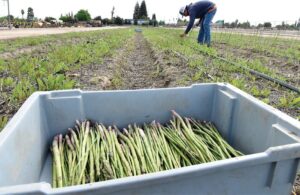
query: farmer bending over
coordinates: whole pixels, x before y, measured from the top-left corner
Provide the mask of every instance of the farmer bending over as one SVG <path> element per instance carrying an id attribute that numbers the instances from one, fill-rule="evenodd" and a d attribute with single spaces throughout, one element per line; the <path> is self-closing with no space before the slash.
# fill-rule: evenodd
<path id="1" fill-rule="evenodd" d="M 211 38 L 210 29 L 210 24 L 213 19 L 214 15 L 216 14 L 217 8 L 215 4 L 209 1 L 198 1 L 200 2 L 192 3 L 189 5 L 182 7 L 179 12 L 182 16 L 189 16 L 190 18 L 189 23 L 185 31 L 181 36 L 181 37 L 185 37 L 189 33 L 193 26 L 195 21 L 195 19 L 200 19 L 199 20 L 196 25 L 196 27 L 200 25 L 200 29 L 198 37 L 198 43 L 201 44 L 207 44 L 208 47 L 210 47 Z"/>

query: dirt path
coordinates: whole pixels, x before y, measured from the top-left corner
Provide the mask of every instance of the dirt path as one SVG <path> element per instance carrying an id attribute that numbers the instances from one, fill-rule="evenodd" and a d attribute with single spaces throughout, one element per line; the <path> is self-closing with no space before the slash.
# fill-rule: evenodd
<path id="1" fill-rule="evenodd" d="M 154 88 L 172 87 L 189 84 L 192 82 L 186 83 L 184 75 L 186 75 L 189 79 L 191 74 L 189 71 L 186 61 L 170 51 L 160 52 L 154 50 L 149 42 L 145 39 L 141 33 L 137 33 L 126 42 L 124 46 L 117 50 L 113 56 L 106 57 L 106 58 L 102 64 L 85 66 L 81 68 L 80 73 L 76 72 L 70 73 L 70 76 L 78 77 L 80 85 L 79 87 L 84 90 L 94 90 L 117 89 L 131 89 Z"/>
<path id="2" fill-rule="evenodd" d="M 19 29 L 14 29 L 10 30 L 6 29 L 4 30 L 0 30 L 0 40 L 9 39 L 13 39 L 23 37 L 29 37 L 47 35 L 56 34 L 60 34 L 74 32 L 83 32 L 99 30 L 112 29 L 116 29 L 123 28 L 125 27 L 103 27 L 85 28 L 86 27 L 78 28 L 72 28 L 67 27 L 63 28 L 39 28 Z"/>
<path id="3" fill-rule="evenodd" d="M 160 73 L 160 67 L 159 63 L 154 55 L 154 53 L 151 49 L 149 43 L 146 41 L 141 33 L 137 33 L 128 43 L 124 49 L 124 50 L 120 52 L 117 58 L 113 62 L 116 66 L 115 75 L 117 79 L 120 79 L 120 83 L 119 87 L 117 82 L 116 85 L 117 88 L 128 89 L 152 88 L 167 87 L 170 81 L 165 76 Z"/>

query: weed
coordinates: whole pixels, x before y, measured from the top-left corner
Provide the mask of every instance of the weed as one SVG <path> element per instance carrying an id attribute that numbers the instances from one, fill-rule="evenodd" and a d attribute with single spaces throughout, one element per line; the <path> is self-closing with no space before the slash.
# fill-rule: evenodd
<path id="1" fill-rule="evenodd" d="M 3 129 L 6 124 L 8 121 L 8 117 L 6 116 L 0 116 L 0 133 L 2 128 Z"/>

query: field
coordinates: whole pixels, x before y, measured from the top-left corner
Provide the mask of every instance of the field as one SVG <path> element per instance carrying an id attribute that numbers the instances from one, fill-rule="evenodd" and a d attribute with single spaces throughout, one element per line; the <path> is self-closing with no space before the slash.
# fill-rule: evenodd
<path id="1" fill-rule="evenodd" d="M 78 88 L 85 90 L 122 89 L 155 88 L 181 86 L 186 86 L 193 83 L 212 82 L 228 82 L 286 113 L 295 118 L 300 119 L 300 98 L 298 94 L 275 83 L 265 80 L 214 56 L 218 56 L 286 82 L 300 89 L 300 41 L 296 40 L 253 36 L 248 36 L 240 34 L 217 33 L 213 34 L 213 44 L 211 48 L 198 45 L 195 40 L 197 35 L 196 31 L 192 32 L 190 36 L 184 39 L 179 38 L 180 30 L 144 28 L 142 33 L 137 33 L 131 28 L 122 29 L 63 34 L 0 41 L 0 89 L 1 93 L 0 100 L 0 130 L 30 95 L 36 91 Z"/>
<path id="2" fill-rule="evenodd" d="M 282 111 L 295 118 L 300 120 L 300 98 L 299 94 L 270 81 L 265 80 L 240 67 L 247 67 L 283 81 L 299 89 L 300 85 L 300 40 L 294 39 L 284 39 L 276 37 L 266 37 L 220 32 L 213 34 L 213 43 L 211 48 L 200 46 L 196 43 L 197 31 L 193 31 L 190 36 L 183 39 L 179 37 L 181 30 L 158 28 L 144 28 L 142 33 L 135 32 L 135 28 L 125 28 L 121 29 L 109 29 L 100 31 L 82 32 L 6 40 L 0 41 L 0 131 L 17 111 L 25 100 L 35 91 L 42 91 L 77 88 L 84 90 L 105 90 L 151 88 L 157 88 L 181 86 L 186 86 L 196 83 L 227 82 L 256 97 L 266 103 Z M 241 66 L 232 65 L 231 61 Z"/>

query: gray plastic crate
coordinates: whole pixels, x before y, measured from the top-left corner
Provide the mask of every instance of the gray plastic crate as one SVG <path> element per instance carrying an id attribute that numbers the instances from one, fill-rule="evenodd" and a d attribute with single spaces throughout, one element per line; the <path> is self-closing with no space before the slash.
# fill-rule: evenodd
<path id="1" fill-rule="evenodd" d="M 33 94 L 24 104 L 0 135 L 0 193 L 11 194 L 15 193 L 26 194 L 147 194 L 248 194 L 287 194 L 291 191 L 298 167 L 300 155 L 300 145 L 299 140 L 300 123 L 294 119 L 228 84 L 202 84 L 184 88 L 158 89 L 127 91 L 117 91 L 83 92 L 79 90 L 46 92 L 38 92 Z M 75 119 L 89 119 L 107 124 L 115 124 L 122 127 L 130 123 L 143 123 L 155 120 L 163 123 L 169 120 L 173 109 L 181 115 L 214 122 L 224 137 L 235 147 L 248 155 L 241 157 L 161 172 L 77 186 L 58 189 L 51 189 L 51 155 L 49 151 L 49 147 L 54 136 L 59 133 L 66 133 L 68 127 L 73 127 Z"/>

